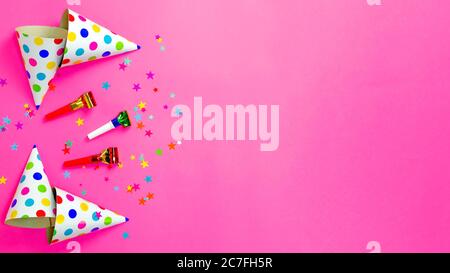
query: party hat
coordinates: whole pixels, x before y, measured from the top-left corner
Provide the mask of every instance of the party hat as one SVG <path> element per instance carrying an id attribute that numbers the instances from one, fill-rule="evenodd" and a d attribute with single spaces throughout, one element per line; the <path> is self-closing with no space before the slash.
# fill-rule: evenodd
<path id="1" fill-rule="evenodd" d="M 6 217 L 5 224 L 18 227 L 35 228 L 45 228 L 50 227 L 55 216 L 55 202 L 48 178 L 44 170 L 37 147 L 35 145 L 32 150 L 20 181 Z"/>
<path id="2" fill-rule="evenodd" d="M 62 28 L 42 26 L 24 26 L 16 28 L 16 32 L 22 56 L 33 97 L 37 110 L 42 102 L 44 97 L 48 90 L 48 84 L 53 79 L 62 60 L 68 31 Z"/>
<path id="3" fill-rule="evenodd" d="M 50 243 L 55 243 L 59 242 L 102 229 L 108 228 L 128 221 L 128 218 L 125 217 L 103 208 L 95 204 L 73 195 L 61 189 L 55 187 L 54 191 L 56 198 L 56 217 L 54 223 L 55 225 L 47 229 L 47 236 Z"/>
<path id="4" fill-rule="evenodd" d="M 61 67 L 64 67 L 111 56 L 139 49 L 141 47 L 119 35 L 112 32 L 106 28 L 88 19 L 69 9 L 67 9 L 63 15 L 60 24 L 61 28 L 67 29 L 68 33 L 66 46 Z"/>

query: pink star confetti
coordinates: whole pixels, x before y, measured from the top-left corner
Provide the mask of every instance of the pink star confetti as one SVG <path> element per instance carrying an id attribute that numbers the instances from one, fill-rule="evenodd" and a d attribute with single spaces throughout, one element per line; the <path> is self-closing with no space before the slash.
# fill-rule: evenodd
<path id="1" fill-rule="evenodd" d="M 133 87 L 132 89 L 136 91 L 136 92 L 140 90 L 141 88 L 140 84 L 139 83 L 135 83 L 134 82 Z"/>
<path id="2" fill-rule="evenodd" d="M 125 71 L 125 70 L 127 66 L 125 63 L 120 63 L 119 66 L 119 70 Z"/>

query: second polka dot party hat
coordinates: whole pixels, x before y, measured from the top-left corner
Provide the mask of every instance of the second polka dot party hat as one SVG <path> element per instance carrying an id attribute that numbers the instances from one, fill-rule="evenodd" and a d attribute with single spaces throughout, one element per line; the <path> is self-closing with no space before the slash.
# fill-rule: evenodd
<path id="1" fill-rule="evenodd" d="M 55 214 L 55 203 L 52 191 L 37 148 L 35 145 L 31 152 L 23 173 L 21 177 L 14 197 L 9 208 L 6 218 L 5 223 L 12 226 L 30 228 L 46 228 L 51 227 Z"/>
<path id="2" fill-rule="evenodd" d="M 95 204 L 73 195 L 61 189 L 55 187 L 56 203 L 56 211 L 55 225 L 48 229 L 48 240 L 52 243 L 56 243 L 82 235 L 94 232 L 99 230 L 117 225 L 128 221 L 129 219 L 109 210 L 101 207 Z"/>
<path id="3" fill-rule="evenodd" d="M 53 244 L 59 242 L 85 234 L 91 233 L 98 230 L 114 226 L 129 221 L 127 218 L 67 192 L 61 189 L 55 187 L 51 188 L 48 178 L 46 174 L 38 151 L 36 146 L 34 146 L 31 153 L 6 216 L 5 224 L 17 227 L 30 228 L 46 228 L 48 242 Z"/>
<path id="4" fill-rule="evenodd" d="M 38 110 L 48 89 L 48 84 L 53 79 L 62 60 L 63 56 L 65 43 L 67 36 L 67 31 L 64 29 L 55 27 L 37 26 L 25 26 L 16 28 L 16 32 L 27 76 L 35 104 Z"/>
<path id="5" fill-rule="evenodd" d="M 62 17 L 60 25 L 61 28 L 67 29 L 68 33 L 64 56 L 61 67 L 64 67 L 116 55 L 139 49 L 141 47 L 104 27 L 69 9 L 67 9 Z"/>

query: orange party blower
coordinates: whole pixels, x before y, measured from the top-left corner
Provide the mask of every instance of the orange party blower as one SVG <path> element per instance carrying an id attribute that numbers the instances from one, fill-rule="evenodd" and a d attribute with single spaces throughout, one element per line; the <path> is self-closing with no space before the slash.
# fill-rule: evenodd
<path id="1" fill-rule="evenodd" d="M 74 101 L 52 112 L 48 113 L 45 117 L 45 119 L 50 120 L 61 116 L 77 110 L 82 108 L 86 108 L 90 109 L 96 106 L 97 104 L 94 97 L 92 92 L 90 91 L 83 94 L 78 98 Z"/>
<path id="2" fill-rule="evenodd" d="M 66 167 L 72 167 L 81 166 L 89 164 L 102 162 L 103 163 L 109 165 L 118 164 L 119 162 L 119 157 L 118 148 L 114 147 L 110 147 L 110 148 L 105 149 L 102 153 L 89 156 L 64 162 L 63 166 Z"/>

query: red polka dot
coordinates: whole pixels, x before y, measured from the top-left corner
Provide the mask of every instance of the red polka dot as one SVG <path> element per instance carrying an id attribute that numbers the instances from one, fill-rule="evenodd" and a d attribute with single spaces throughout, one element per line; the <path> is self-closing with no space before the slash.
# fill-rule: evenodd
<path id="1" fill-rule="evenodd" d="M 45 217 L 46 214 L 45 213 L 43 210 L 39 210 L 36 212 L 36 216 L 39 217 Z"/>
<path id="2" fill-rule="evenodd" d="M 75 19 L 73 15 L 69 14 L 68 17 L 69 21 L 72 22 L 75 20 Z"/>
<path id="3" fill-rule="evenodd" d="M 56 200 L 57 204 L 61 204 L 63 200 L 62 199 L 59 195 L 56 197 Z"/>
<path id="4" fill-rule="evenodd" d="M 61 44 L 63 41 L 63 39 L 54 39 L 54 43 L 57 44 Z"/>
<path id="5" fill-rule="evenodd" d="M 62 62 L 62 64 L 66 64 L 70 62 L 70 59 L 64 59 Z"/>
<path id="6" fill-rule="evenodd" d="M 51 241 L 52 244 L 58 242 L 60 240 L 57 239 L 55 239 Z"/>

